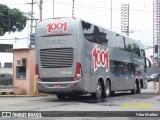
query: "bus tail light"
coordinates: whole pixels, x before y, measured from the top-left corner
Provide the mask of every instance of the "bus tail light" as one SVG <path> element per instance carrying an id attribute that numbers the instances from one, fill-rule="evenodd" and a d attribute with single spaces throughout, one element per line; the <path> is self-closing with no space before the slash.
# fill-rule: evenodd
<path id="1" fill-rule="evenodd" d="M 81 77 L 82 79 L 82 70 L 81 65 L 78 61 L 76 64 L 76 71 L 75 76 L 73 80 L 75 81 L 80 79 Z"/>
<path id="2" fill-rule="evenodd" d="M 35 69 L 36 76 L 38 81 L 42 81 L 40 77 L 38 65 L 37 63 Z"/>

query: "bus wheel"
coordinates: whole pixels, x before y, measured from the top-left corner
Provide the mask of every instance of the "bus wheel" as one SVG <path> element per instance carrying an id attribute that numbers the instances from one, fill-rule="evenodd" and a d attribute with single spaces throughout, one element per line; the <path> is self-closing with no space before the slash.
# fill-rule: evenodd
<path id="1" fill-rule="evenodd" d="M 100 81 L 98 81 L 97 86 L 96 92 L 92 94 L 93 97 L 98 100 L 101 99 L 102 93 L 102 85 Z"/>
<path id="2" fill-rule="evenodd" d="M 76 95 L 67 95 L 67 97 L 78 98 L 79 96 L 79 94 L 74 94 Z"/>
<path id="3" fill-rule="evenodd" d="M 108 80 L 107 80 L 104 87 L 104 90 L 103 93 L 104 91 L 103 98 L 109 97 L 110 93 L 110 84 Z"/>
<path id="4" fill-rule="evenodd" d="M 115 94 L 115 91 L 111 91 L 110 94 Z"/>
<path id="5" fill-rule="evenodd" d="M 141 93 L 141 84 L 138 84 L 137 87 L 137 92 L 138 94 Z"/>
<path id="6" fill-rule="evenodd" d="M 131 94 L 136 94 L 137 90 L 137 83 L 135 83 L 135 87 L 132 91 L 131 89 Z"/>
<path id="7" fill-rule="evenodd" d="M 56 94 L 58 99 L 65 99 L 66 97 L 66 95 L 62 94 Z"/>

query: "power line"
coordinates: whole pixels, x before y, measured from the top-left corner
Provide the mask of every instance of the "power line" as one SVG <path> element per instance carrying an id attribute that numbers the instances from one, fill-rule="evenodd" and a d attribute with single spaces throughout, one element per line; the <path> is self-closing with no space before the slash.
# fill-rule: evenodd
<path id="1" fill-rule="evenodd" d="M 149 33 L 143 31 L 143 30 L 133 28 L 130 29 L 132 30 L 133 29 L 133 31 L 138 32 L 140 32 L 146 34 L 151 37 L 154 35 Z M 112 27 L 115 29 L 120 29 L 120 27 Z"/>
<path id="2" fill-rule="evenodd" d="M 109 9 L 110 11 L 110 7 L 101 6 L 97 7 L 99 6 L 93 6 L 91 5 L 87 6 L 89 5 L 79 4 L 75 3 L 75 6 L 82 8 L 92 9 L 96 9 L 97 11 L 97 8 L 102 9 Z M 130 11 L 135 11 L 135 12 L 139 11 L 146 12 L 151 12 L 152 14 L 153 11 L 146 10 L 140 9 L 130 9 Z M 59 1 L 56 3 L 59 3 L 66 6 L 67 4 L 67 6 L 71 6 L 71 3 L 67 2 L 63 2 Z M 114 8 L 114 7 L 111 9 L 118 10 L 122 10 L 119 8 Z"/>
<path id="3" fill-rule="evenodd" d="M 101 9 L 109 9 L 110 11 L 110 7 L 103 6 L 99 6 L 89 5 L 82 4 L 78 3 L 80 4 L 75 3 L 75 6 L 77 6 L 81 8 L 87 8 L 91 9 L 89 8 L 94 9 L 98 8 Z M 71 6 L 72 3 L 70 2 L 58 1 L 55 3 L 61 3 L 59 4 Z M 153 11 L 146 10 L 140 9 L 130 9 L 130 11 L 138 11 L 147 12 L 151 12 L 152 14 Z M 21 4 L 8 4 L 13 6 L 16 5 L 26 5 L 30 3 L 25 3 Z M 119 8 L 114 8 L 114 7 L 111 9 L 118 10 L 122 10 Z M 36 1 L 34 3 L 35 3 L 39 6 L 38 2 L 37 1 L 38 0 L 34 0 Z M 95 2 L 95 4 L 96 4 L 96 3 Z"/>
<path id="4" fill-rule="evenodd" d="M 29 3 L 23 3 L 21 4 L 7 4 L 10 6 L 18 6 L 23 5 L 27 5 Z"/>
<path id="5" fill-rule="evenodd" d="M 29 39 L 28 37 L 24 38 L 16 38 L 16 37 L 13 39 L 14 38 L 8 39 L 9 38 L 5 39 L 5 38 L 0 39 L 1 40 L 20 40 Z"/>

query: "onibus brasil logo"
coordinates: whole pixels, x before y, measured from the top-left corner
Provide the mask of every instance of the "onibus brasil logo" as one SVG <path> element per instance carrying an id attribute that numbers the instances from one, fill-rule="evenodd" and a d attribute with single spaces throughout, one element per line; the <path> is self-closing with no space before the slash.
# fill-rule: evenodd
<path id="1" fill-rule="evenodd" d="M 92 55 L 94 62 L 94 72 L 100 67 L 105 67 L 106 69 L 106 73 L 108 71 L 109 67 L 109 60 L 108 49 L 106 49 L 106 51 L 102 49 L 101 51 L 98 47 L 97 49 L 97 44 L 92 51 Z"/>

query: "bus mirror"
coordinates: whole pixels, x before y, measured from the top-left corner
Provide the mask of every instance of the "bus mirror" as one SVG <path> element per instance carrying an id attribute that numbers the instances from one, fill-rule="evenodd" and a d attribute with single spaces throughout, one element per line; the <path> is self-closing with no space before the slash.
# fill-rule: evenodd
<path id="1" fill-rule="evenodd" d="M 151 62 L 149 61 L 148 60 L 149 64 L 149 68 L 151 68 Z"/>
<path id="2" fill-rule="evenodd" d="M 145 58 L 148 62 L 148 67 L 150 68 L 151 67 L 151 63 L 149 59 L 145 57 Z"/>

